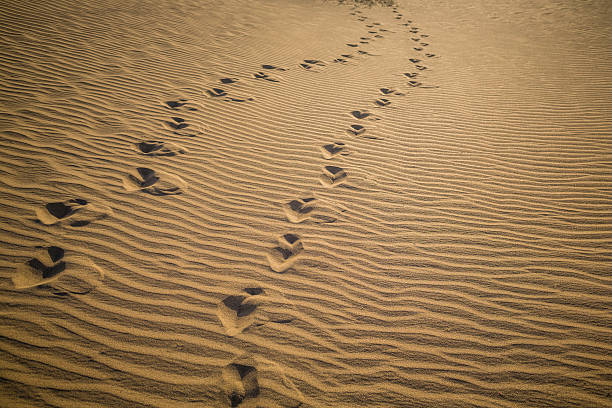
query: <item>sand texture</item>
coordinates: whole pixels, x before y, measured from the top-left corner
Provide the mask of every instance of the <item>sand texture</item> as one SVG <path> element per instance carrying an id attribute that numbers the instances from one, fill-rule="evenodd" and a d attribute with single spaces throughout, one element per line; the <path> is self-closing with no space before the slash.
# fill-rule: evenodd
<path id="1" fill-rule="evenodd" d="M 0 9 L 0 407 L 260 408 L 529 407 L 612 407 L 612 6 L 608 0 L 404 1 L 396 7 L 363 7 L 312 0 L 53 0 L 7 0 Z"/>

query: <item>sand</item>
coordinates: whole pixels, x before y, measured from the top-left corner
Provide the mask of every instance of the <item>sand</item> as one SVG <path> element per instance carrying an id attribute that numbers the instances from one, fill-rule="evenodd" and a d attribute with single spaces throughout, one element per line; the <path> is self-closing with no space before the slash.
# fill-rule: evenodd
<path id="1" fill-rule="evenodd" d="M 0 323 L 0 407 L 342 407 L 612 407 L 612 266 L 612 12 L 608 1 L 404 1 L 396 7 L 360 7 L 310 0 L 10 1 L 0 5 Z"/>

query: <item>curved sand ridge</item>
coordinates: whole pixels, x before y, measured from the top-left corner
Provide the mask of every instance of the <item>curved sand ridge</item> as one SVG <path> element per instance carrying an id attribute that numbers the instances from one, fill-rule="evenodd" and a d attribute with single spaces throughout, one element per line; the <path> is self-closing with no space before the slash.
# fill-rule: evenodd
<path id="1" fill-rule="evenodd" d="M 0 7 L 2 42 L 0 190 L 2 237 L 0 406 L 248 407 L 609 406 L 610 302 L 610 112 L 610 31 L 596 1 L 590 7 L 529 5 L 525 10 L 503 3 L 460 7 L 425 3 L 396 8 L 352 9 L 331 4 L 233 1 L 210 5 L 182 0 L 169 5 L 108 4 L 103 2 L 4 5 Z"/>

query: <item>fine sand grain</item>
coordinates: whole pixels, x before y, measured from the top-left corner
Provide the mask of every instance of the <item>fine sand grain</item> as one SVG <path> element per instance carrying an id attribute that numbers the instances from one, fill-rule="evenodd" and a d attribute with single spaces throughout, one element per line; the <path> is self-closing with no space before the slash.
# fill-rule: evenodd
<path id="1" fill-rule="evenodd" d="M 404 1 L 396 7 L 358 7 L 314 0 L 7 1 L 0 8 L 0 407 L 159 408 L 258 407 L 384 408 L 405 407 L 612 407 L 612 13 L 609 1 L 538 0 L 532 1 Z"/>

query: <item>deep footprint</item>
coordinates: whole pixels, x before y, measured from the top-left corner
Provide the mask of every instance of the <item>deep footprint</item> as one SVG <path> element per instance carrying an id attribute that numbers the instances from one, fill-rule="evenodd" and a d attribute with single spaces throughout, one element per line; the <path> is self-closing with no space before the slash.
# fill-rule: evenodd
<path id="1" fill-rule="evenodd" d="M 347 149 L 345 144 L 340 142 L 336 142 L 321 146 L 320 150 L 324 159 L 331 159 L 339 155 L 348 155 Z"/>
<path id="2" fill-rule="evenodd" d="M 334 187 L 342 184 L 347 181 L 348 175 L 345 170 L 340 167 L 331 165 L 323 167 L 323 172 L 319 179 L 321 184 L 326 187 Z"/>
<path id="3" fill-rule="evenodd" d="M 38 222 L 45 225 L 64 224 L 74 227 L 79 227 L 87 225 L 94 221 L 103 219 L 113 214 L 112 210 L 109 207 L 101 205 L 91 205 L 88 201 L 81 198 L 77 198 L 59 202 L 54 202 L 46 204 L 43 208 L 36 208 L 35 212 Z"/>
<path id="4" fill-rule="evenodd" d="M 179 154 L 183 154 L 188 153 L 186 149 L 176 144 L 169 142 L 157 141 L 149 140 L 147 141 L 143 141 L 135 144 L 135 148 L 138 153 L 149 156 L 175 156 Z"/>
<path id="5" fill-rule="evenodd" d="M 173 195 L 182 194 L 186 189 L 186 183 L 180 177 L 163 172 L 156 171 L 148 168 L 138 167 L 129 174 L 122 178 L 124 188 L 129 192 L 141 190 L 153 195 Z"/>
<path id="6" fill-rule="evenodd" d="M 38 252 L 36 256 L 25 263 L 18 266 L 12 280 L 13 284 L 16 289 L 24 289 L 47 284 L 58 278 L 66 269 L 66 262 L 63 261 L 64 255 L 64 250 L 56 246 L 41 248 Z"/>
<path id="7" fill-rule="evenodd" d="M 316 199 L 313 197 L 308 197 L 289 201 L 282 204 L 282 208 L 288 220 L 293 223 L 299 223 L 304 221 L 310 218 L 314 213 L 315 208 L 316 204 Z"/>
<path id="8" fill-rule="evenodd" d="M 260 387 L 258 381 L 258 374 L 257 369 L 253 366 L 236 363 L 232 363 L 223 368 L 222 374 L 225 393 L 231 407 L 237 407 L 247 400 L 256 398 L 260 393 Z"/>
<path id="9" fill-rule="evenodd" d="M 278 246 L 275 247 L 268 251 L 266 255 L 271 269 L 276 272 L 281 273 L 286 271 L 294 265 L 299 258 L 304 248 L 300 237 L 294 234 L 290 233 L 278 237 Z"/>

